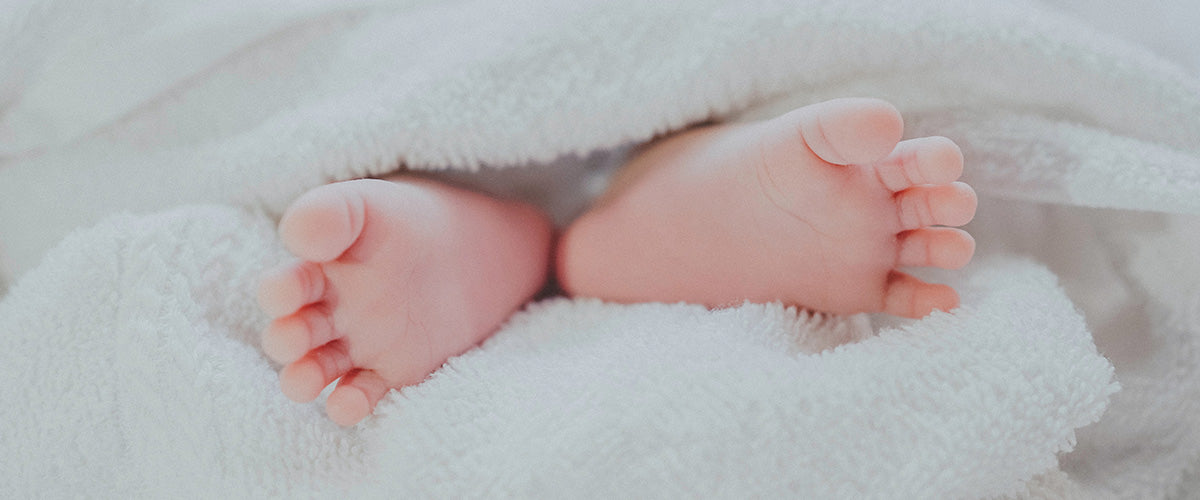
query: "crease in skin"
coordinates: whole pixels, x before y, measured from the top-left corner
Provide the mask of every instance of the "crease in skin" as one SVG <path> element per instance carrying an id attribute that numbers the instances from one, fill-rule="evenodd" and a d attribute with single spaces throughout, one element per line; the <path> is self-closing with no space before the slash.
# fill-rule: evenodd
<path id="1" fill-rule="evenodd" d="M 924 237 L 922 239 L 923 255 L 921 260 L 925 262 L 929 262 L 933 260 L 933 245 L 934 237 Z"/>
<path id="2" fill-rule="evenodd" d="M 323 299 L 321 301 L 331 314 L 333 310 L 338 308 L 340 296 L 339 297 L 338 288 L 334 285 L 333 280 L 329 279 L 328 274 L 322 269 L 324 275 L 326 273 Z"/>
<path id="3" fill-rule="evenodd" d="M 354 234 L 354 240 L 342 253 L 330 260 L 339 261 L 348 260 L 352 262 L 357 263 L 364 261 L 364 257 L 358 254 L 362 243 L 363 231 L 370 218 L 367 207 L 361 196 L 353 196 L 345 199 L 348 226 L 352 234 Z"/>
<path id="4" fill-rule="evenodd" d="M 836 161 L 831 163 L 842 165 L 846 164 L 845 156 L 830 142 L 826 133 L 825 128 L 821 120 L 821 116 L 818 112 L 813 118 L 814 127 L 817 137 L 823 145 L 827 146 L 831 153 L 837 156 Z M 814 151 L 811 147 L 807 139 L 807 134 L 802 130 L 800 136 L 802 141 L 816 157 L 823 161 L 826 160 Z M 802 123 L 800 128 L 804 129 Z"/>
<path id="5" fill-rule="evenodd" d="M 903 186 L 911 186 L 925 183 L 924 173 L 920 171 L 920 163 L 918 157 L 918 148 L 909 148 L 902 156 L 899 160 L 899 171 L 904 182 Z M 920 179 L 914 179 L 909 170 L 909 165 L 913 166 Z M 881 170 L 876 168 L 877 172 Z"/>
<path id="6" fill-rule="evenodd" d="M 319 392 L 344 369 L 350 369 L 349 345 L 339 339 L 328 343 L 321 347 L 313 350 L 307 355 L 318 371 L 320 380 L 318 382 L 321 386 L 315 392 Z"/>
<path id="7" fill-rule="evenodd" d="M 305 265 L 300 268 L 300 274 L 303 281 L 302 286 L 304 290 L 304 299 L 306 304 L 319 299 L 325 294 L 325 289 L 328 284 L 325 279 L 322 272 L 320 281 L 314 275 L 314 266 L 310 265 Z"/>
<path id="8" fill-rule="evenodd" d="M 921 149 L 913 147 L 906 152 L 901 166 L 901 170 L 908 185 L 926 184 L 930 184 L 928 173 L 921 168 L 928 165 L 921 161 L 920 155 Z M 909 165 L 911 165 L 914 172 L 910 172 Z"/>
<path id="9" fill-rule="evenodd" d="M 893 213 L 893 218 L 895 223 L 892 227 L 900 229 L 900 233 L 905 230 L 904 215 L 900 215 L 903 210 L 900 209 L 899 198 L 900 191 L 897 191 L 892 194 L 892 201 L 896 204 L 896 209 Z M 883 169 L 873 164 L 871 168 L 875 170 L 875 180 L 879 182 L 882 187 L 888 191 L 894 191 L 887 181 L 883 179 Z M 896 233 L 896 243 L 900 244 L 900 235 Z M 908 178 L 906 173 L 905 179 L 907 182 Z"/>
<path id="10" fill-rule="evenodd" d="M 766 159 L 766 155 L 761 141 L 757 141 L 757 149 L 759 157 L 758 168 L 755 169 L 756 178 L 758 186 L 770 203 L 778 209 L 791 217 L 815 233 L 827 238 L 831 236 L 817 228 L 810 222 L 793 210 L 785 206 L 776 196 L 783 196 L 777 182 L 771 173 L 771 169 Z M 765 184 L 763 178 L 764 174 L 767 180 Z"/>
<path id="11" fill-rule="evenodd" d="M 920 238 L 921 240 L 920 250 L 922 253 L 917 258 L 911 260 L 926 262 L 931 261 L 933 254 L 933 237 L 924 236 Z M 917 230 L 913 230 L 909 232 L 916 231 Z"/>
<path id="12" fill-rule="evenodd" d="M 901 290 L 896 287 L 904 278 L 894 270 L 888 273 L 885 283 L 885 289 L 882 295 L 882 305 L 885 310 L 900 310 L 898 301 L 901 299 L 906 303 L 906 310 L 913 310 L 915 307 L 915 298 L 912 293 L 903 293 L 904 297 L 901 297 Z"/>
<path id="13" fill-rule="evenodd" d="M 315 305 L 318 316 L 324 325 L 324 327 L 327 331 L 326 335 L 328 338 L 327 342 L 344 337 L 337 328 L 335 323 L 332 318 L 333 310 L 328 304 L 322 303 L 316 305 Z M 313 345 L 312 347 L 317 347 L 320 345 Z"/>
<path id="14" fill-rule="evenodd" d="M 892 196 L 897 205 L 901 229 L 914 229 L 927 226 L 928 217 L 923 213 L 922 208 L 913 196 L 914 192 L 907 195 L 902 191 Z"/>
<path id="15" fill-rule="evenodd" d="M 932 307 L 946 309 L 958 304 L 946 291 L 896 269 L 905 256 L 919 268 L 936 252 L 942 261 L 970 259 L 962 238 L 920 231 L 936 214 L 951 223 L 968 217 L 965 197 L 923 196 L 931 191 L 950 192 L 948 187 L 914 190 L 906 203 L 896 196 L 915 180 L 941 180 L 953 165 L 919 162 L 950 157 L 939 142 L 910 143 L 894 156 L 882 154 L 885 145 L 895 152 L 900 135 L 890 120 L 893 110 L 876 101 L 847 101 L 831 106 L 810 108 L 777 121 L 725 125 L 681 135 L 649 147 L 627 163 L 626 186 L 611 186 L 609 197 L 556 242 L 553 226 L 531 205 L 500 200 L 426 179 L 401 178 L 349 181 L 318 188 L 289 208 L 296 216 L 284 243 L 300 250 L 323 249 L 327 258 L 342 243 L 341 256 L 313 266 L 326 282 L 325 317 L 340 336 L 326 349 L 309 350 L 310 360 L 283 368 L 281 383 L 286 393 L 306 396 L 315 382 L 311 362 L 340 370 L 320 376 L 342 375 L 347 389 L 325 403 L 339 425 L 351 425 L 370 413 L 386 389 L 418 384 L 450 358 L 482 342 L 535 293 L 548 268 L 554 270 L 571 294 L 597 293 L 596 298 L 685 301 L 717 307 L 752 301 L 777 301 L 836 314 L 879 312 L 914 317 Z M 665 242 L 659 255 L 642 255 L 647 234 Z M 824 119 L 833 124 L 838 144 L 830 144 Z M 630 196 L 612 196 L 619 189 L 639 189 Z M 905 247 L 903 235 L 924 238 Z M 302 286 L 295 281 L 278 282 L 276 288 Z M 684 234 L 673 217 L 687 217 Z M 353 197 L 336 204 L 329 196 Z M 834 162 L 815 153 L 813 143 Z M 354 240 L 333 239 L 350 232 Z"/>
<path id="16" fill-rule="evenodd" d="M 819 253 L 818 260 L 821 265 L 822 275 L 820 279 L 826 281 L 831 279 L 829 267 L 829 253 L 824 241 L 831 239 L 830 235 L 820 230 L 810 222 L 794 211 L 784 206 L 775 196 L 782 196 L 777 181 L 771 173 L 771 169 L 766 159 L 766 154 L 762 140 L 756 140 L 756 148 L 759 159 L 757 168 L 755 168 L 755 176 L 759 189 L 773 206 L 804 226 L 817 235 Z M 815 154 L 805 140 L 803 135 L 800 135 L 800 141 L 811 154 L 820 161 L 825 161 Z M 829 290 L 822 290 L 821 302 L 829 300 Z M 769 186 L 764 185 L 763 176 L 765 175 Z"/>
<path id="17" fill-rule="evenodd" d="M 896 235 L 897 243 L 898 245 L 900 243 L 899 234 L 904 231 L 908 230 L 904 223 L 903 211 L 895 194 L 893 194 L 892 199 L 897 209 L 892 213 L 893 225 L 898 231 Z"/>
<path id="18" fill-rule="evenodd" d="M 424 322 L 414 318 L 411 308 L 408 308 L 407 321 L 409 328 L 407 334 L 411 339 L 414 325 L 421 334 L 421 342 L 425 347 L 427 359 L 436 359 L 436 355 L 432 340 L 429 335 L 429 331 L 428 327 Z"/>
<path id="19" fill-rule="evenodd" d="M 920 199 L 913 202 L 917 205 L 918 227 L 927 227 L 932 225 L 935 221 L 929 199 L 929 194 L 923 194 Z"/>
<path id="20" fill-rule="evenodd" d="M 883 169 L 872 166 L 875 176 L 876 181 L 883 187 L 888 190 L 892 192 L 890 185 L 885 181 L 883 173 L 882 174 Z"/>

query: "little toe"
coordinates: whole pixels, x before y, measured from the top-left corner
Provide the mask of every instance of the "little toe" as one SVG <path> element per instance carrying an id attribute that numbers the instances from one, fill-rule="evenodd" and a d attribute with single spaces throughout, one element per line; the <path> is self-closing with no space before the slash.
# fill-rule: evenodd
<path id="1" fill-rule="evenodd" d="M 792 130 L 798 129 L 802 138 L 812 152 L 826 162 L 839 165 L 864 164 L 878 161 L 887 155 L 895 148 L 903 133 L 903 121 L 895 107 L 885 101 L 865 98 L 843 98 L 803 107 L 779 118 L 791 124 Z"/>
<path id="2" fill-rule="evenodd" d="M 326 413 L 336 423 L 341 426 L 350 426 L 356 424 L 372 413 L 377 403 L 390 389 L 389 384 L 373 371 L 367 370 L 355 370 L 343 377 L 326 402 Z"/>
<path id="3" fill-rule="evenodd" d="M 959 300 L 957 292 L 947 285 L 927 283 L 902 272 L 893 271 L 889 277 L 884 297 L 883 312 L 897 316 L 918 319 L 926 316 L 935 310 L 948 311 L 958 306 Z"/>
<path id="4" fill-rule="evenodd" d="M 966 265 L 973 255 L 976 243 L 969 233 L 960 229 L 945 227 L 932 227 L 903 232 L 898 236 L 899 248 L 897 260 L 899 266 L 937 267 L 947 269 L 958 269 Z"/>
<path id="5" fill-rule="evenodd" d="M 322 186 L 305 193 L 289 207 L 280 223 L 279 229 L 281 238 L 286 248 L 294 255 L 303 259 L 316 262 L 327 262 L 338 258 L 357 240 L 364 227 L 366 215 L 366 204 L 353 181 Z"/>
<path id="6" fill-rule="evenodd" d="M 888 157 L 872 166 L 883 185 L 894 193 L 916 185 L 927 184 L 947 184 L 957 180 L 963 173 L 963 158 L 960 148 L 950 139 L 938 136 L 906 140 L 899 143 L 895 149 Z"/>
<path id="7" fill-rule="evenodd" d="M 299 359 L 306 353 L 315 347 L 323 345 L 337 338 L 337 335 L 327 311 L 318 304 L 301 309 L 294 314 L 273 320 L 264 332 L 261 345 L 265 354 L 278 363 L 290 363 Z"/>
<path id="8" fill-rule="evenodd" d="M 349 372 L 353 367 L 348 351 L 342 342 L 334 341 L 311 351 L 300 359 L 286 366 L 280 374 L 281 391 L 290 399 L 296 402 L 308 402 L 315 399 L 323 389 L 339 377 Z"/>
<path id="9" fill-rule="evenodd" d="M 947 184 L 913 187 L 895 194 L 900 226 L 906 230 L 936 225 L 951 226 L 960 226 L 966 224 L 974 217 L 977 205 L 977 195 L 969 185 L 961 182 Z"/>
<path id="10" fill-rule="evenodd" d="M 281 266 L 267 273 L 263 278 L 258 289 L 257 300 L 260 307 L 269 317 L 277 318 L 294 313 L 302 307 L 318 301 L 323 297 L 325 289 L 325 277 L 319 265 L 307 262 L 300 262 Z"/>

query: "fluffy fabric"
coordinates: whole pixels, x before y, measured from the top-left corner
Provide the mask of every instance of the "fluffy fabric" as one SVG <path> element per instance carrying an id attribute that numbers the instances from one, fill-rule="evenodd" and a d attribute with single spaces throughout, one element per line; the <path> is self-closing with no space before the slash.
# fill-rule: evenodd
<path id="1" fill-rule="evenodd" d="M 1200 452 L 1196 407 L 1200 306 L 1194 219 L 1133 211 L 1200 214 L 1200 84 L 1178 68 L 1028 4 L 981 5 L 974 2 L 691 2 L 686 6 L 638 2 L 313 2 L 279 5 L 239 2 L 45 2 L 15 7 L 0 57 L 0 230 L 15 283 L 0 304 L 2 393 L 0 480 L 24 496 L 308 495 L 549 496 L 679 495 L 946 498 L 1111 496 L 1161 498 L 1176 491 Z M 747 119 L 845 94 L 889 98 L 905 112 L 910 136 L 941 133 L 963 145 L 970 180 L 985 198 L 974 231 L 984 255 L 955 279 L 965 292 L 962 309 L 899 325 L 813 316 L 777 305 L 746 305 L 714 312 L 684 304 L 617 305 L 554 298 L 523 310 L 482 347 L 452 360 L 423 384 L 388 395 L 373 418 L 354 429 L 337 429 L 315 406 L 287 403 L 255 339 L 265 321 L 250 297 L 259 272 L 283 258 L 270 218 L 298 194 L 321 183 L 397 169 L 471 169 L 540 163 L 551 178 L 561 156 L 603 151 L 710 118 Z"/>
<path id="2" fill-rule="evenodd" d="M 590 300 L 553 299 L 528 307 L 480 348 L 452 360 L 425 383 L 388 396 L 365 426 L 338 430 L 315 405 L 294 405 L 280 394 L 273 369 L 257 351 L 255 339 L 264 321 L 253 311 L 251 289 L 258 270 L 282 257 L 269 220 L 222 207 L 190 207 L 152 216 L 114 218 L 62 241 L 0 306 L 13 356 L 6 360 L 6 400 L 3 431 L 8 455 L 4 478 L 28 495 L 175 496 L 182 492 L 243 496 L 353 493 L 412 497 L 559 496 L 608 498 L 625 493 L 667 498 L 685 495 L 858 497 L 878 496 L 955 498 L 1013 492 L 1026 479 L 1055 466 L 1055 453 L 1071 447 L 1074 429 L 1098 419 L 1112 390 L 1110 365 L 1097 355 L 1081 319 L 1045 270 L 1021 261 L 990 261 L 964 283 L 965 308 L 874 335 L 865 320 L 824 318 L 775 305 L 753 305 L 714 311 L 691 305 L 612 305 Z"/>

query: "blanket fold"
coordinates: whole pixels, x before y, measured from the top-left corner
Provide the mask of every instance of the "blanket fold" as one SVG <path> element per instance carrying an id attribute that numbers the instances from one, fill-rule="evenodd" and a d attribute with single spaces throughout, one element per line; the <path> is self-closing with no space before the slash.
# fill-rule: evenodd
<path id="1" fill-rule="evenodd" d="M 9 459 L 0 464 L 0 481 L 24 496 L 169 496 L 198 492 L 236 496 L 549 496 L 808 496 L 824 498 L 1162 498 L 1175 492 L 1200 455 L 1200 428 L 1192 420 L 1199 399 L 1200 265 L 1193 253 L 1200 196 L 1200 81 L 1178 68 L 1030 3 L 813 1 L 691 2 L 687 6 L 627 1 L 271 2 L 160 3 L 140 17 L 126 3 L 58 1 L 18 6 L 0 25 L 17 27 L 0 40 L 0 235 L 11 285 L 0 303 L 0 336 L 13 346 L 0 356 L 0 398 L 21 403 L 0 407 L 0 443 Z M 275 370 L 256 347 L 264 322 L 251 297 L 261 271 L 286 257 L 274 236 L 273 219 L 297 194 L 329 181 L 409 169 L 491 171 L 494 183 L 519 166 L 542 169 L 549 191 L 566 164 L 707 120 L 756 120 L 819 100 L 856 94 L 889 99 L 905 113 L 907 136 L 945 135 L 963 146 L 969 180 L 981 195 L 977 263 L 943 278 L 963 290 L 963 308 L 912 322 L 824 317 L 768 303 L 712 311 L 685 304 L 620 305 L 556 298 L 529 305 L 481 347 L 451 360 L 425 383 L 388 394 L 367 423 L 339 430 L 313 405 L 290 404 L 278 391 Z"/>
<path id="2" fill-rule="evenodd" d="M 408 493 L 414 497 L 566 495 L 602 498 L 633 488 L 655 498 L 694 494 L 778 496 L 801 490 L 822 497 L 941 497 L 994 496 L 1018 491 L 1026 480 L 1055 466 L 1055 453 L 1072 447 L 1075 429 L 1097 420 L 1113 390 L 1111 366 L 1097 354 L 1081 319 L 1044 269 L 1023 260 L 998 259 L 978 264 L 964 283 L 964 309 L 874 334 L 865 318 L 827 318 L 775 305 L 752 304 L 713 312 L 699 306 L 655 304 L 624 306 L 587 300 L 554 299 L 531 305 L 479 349 L 453 359 L 426 382 L 385 397 L 371 421 L 353 430 L 339 430 L 313 405 L 294 405 L 279 393 L 272 368 L 257 349 L 256 336 L 264 321 L 251 311 L 254 272 L 283 256 L 267 219 L 216 206 L 188 207 L 148 217 L 119 216 L 68 238 L 0 304 L 1 332 L 24 355 L 7 361 L 4 398 L 25 403 L 3 409 L 6 449 L 22 459 L 6 462 L 8 483 L 27 493 L 161 496 L 184 491 L 261 495 Z M 122 282 L 117 295 L 86 293 Z M 70 327 L 49 331 L 38 326 L 47 322 Z M 67 297 L 74 308 L 58 307 Z"/>

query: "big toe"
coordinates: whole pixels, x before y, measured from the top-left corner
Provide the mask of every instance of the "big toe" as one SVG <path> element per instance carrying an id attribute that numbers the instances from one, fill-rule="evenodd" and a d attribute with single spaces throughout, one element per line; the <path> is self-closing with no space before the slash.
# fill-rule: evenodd
<path id="1" fill-rule="evenodd" d="M 802 138 L 812 152 L 828 163 L 842 165 L 871 163 L 884 158 L 895 149 L 903 134 L 903 121 L 898 110 L 888 102 L 871 98 L 844 98 L 824 102 L 804 107 L 782 116 L 781 120 L 790 121 L 794 130 L 798 130 Z"/>
<path id="2" fill-rule="evenodd" d="M 280 223 L 280 236 L 286 248 L 294 255 L 303 259 L 316 262 L 327 262 L 338 258 L 356 241 L 363 229 L 366 213 L 366 206 L 362 196 L 353 181 L 318 187 L 304 194 L 289 207 Z"/>

